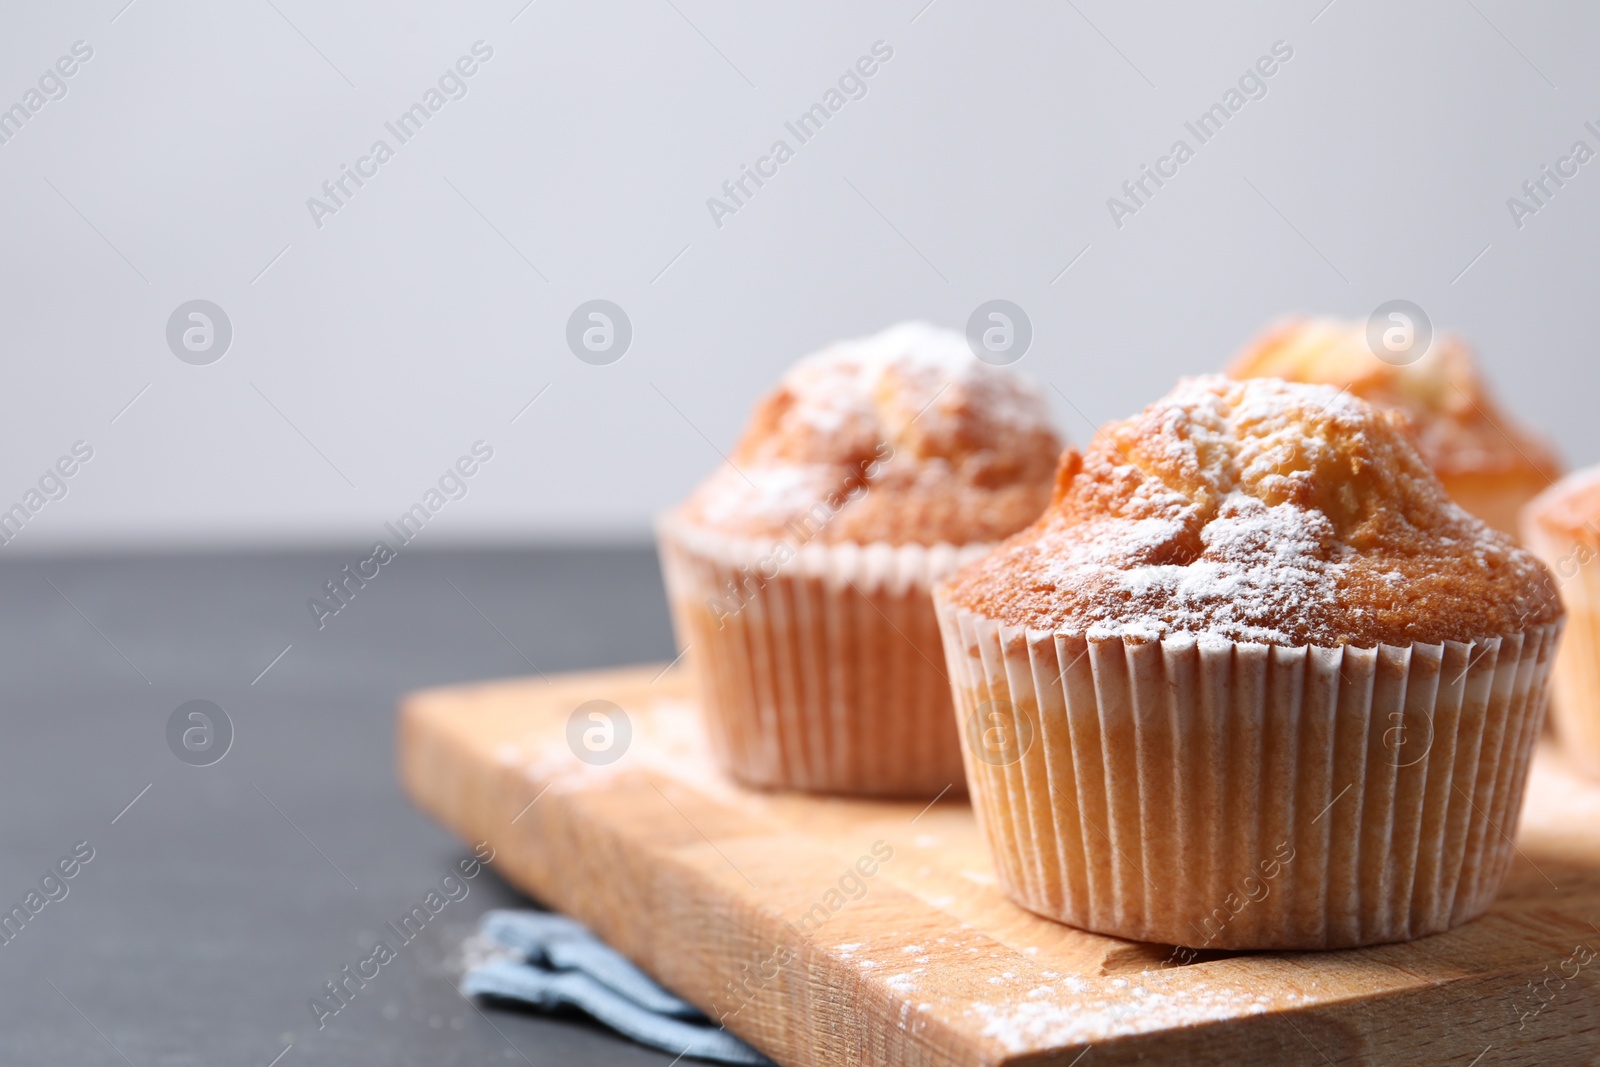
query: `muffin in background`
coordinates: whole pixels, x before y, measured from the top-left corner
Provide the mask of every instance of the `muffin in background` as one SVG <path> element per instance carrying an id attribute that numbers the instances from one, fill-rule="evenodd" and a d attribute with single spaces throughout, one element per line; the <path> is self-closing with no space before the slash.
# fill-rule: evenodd
<path id="1" fill-rule="evenodd" d="M 1496 529 L 1518 537 L 1521 507 L 1560 476 L 1561 464 L 1550 444 L 1506 416 L 1490 396 L 1470 348 L 1453 335 L 1438 336 L 1424 357 L 1409 365 L 1393 365 L 1377 358 L 1368 346 L 1365 323 L 1296 317 L 1269 328 L 1237 357 L 1226 373 L 1235 378 L 1277 377 L 1285 380 L 1349 388 L 1349 392 L 1378 406 L 1401 410 L 1408 416 L 1414 445 L 1438 475 L 1452 499 Z"/>
<path id="2" fill-rule="evenodd" d="M 1086 453 L 1064 455 L 1051 508 L 1035 523 L 935 589 L 973 801 L 1004 886 L 1032 911 L 1103 934 L 1201 949 L 1334 948 L 1404 940 L 1452 928 L 1488 909 L 1514 853 L 1500 827 L 1515 827 L 1532 748 L 1539 732 L 1562 615 L 1548 572 L 1531 554 L 1455 505 L 1403 432 L 1403 418 L 1329 387 L 1215 376 L 1188 380 L 1136 417 L 1104 427 Z"/>
<path id="3" fill-rule="evenodd" d="M 759 404 L 731 459 L 658 524 L 658 537 L 678 639 L 697 671 L 708 730 L 721 763 L 736 779 L 755 786 L 860 795 L 932 795 L 963 782 L 961 758 L 930 590 L 933 582 L 1035 519 L 1049 501 L 1055 460 L 1061 449 L 1042 394 L 1018 376 L 975 360 L 961 334 L 911 322 L 867 338 L 835 344 L 797 363 Z"/>
<path id="4" fill-rule="evenodd" d="M 1600 778 L 1600 465 L 1572 473 L 1534 499 L 1523 512 L 1524 542 L 1551 568 L 1569 615 L 1568 632 L 1555 665 L 1551 717 L 1559 740 L 1572 759 L 1588 773 Z"/>

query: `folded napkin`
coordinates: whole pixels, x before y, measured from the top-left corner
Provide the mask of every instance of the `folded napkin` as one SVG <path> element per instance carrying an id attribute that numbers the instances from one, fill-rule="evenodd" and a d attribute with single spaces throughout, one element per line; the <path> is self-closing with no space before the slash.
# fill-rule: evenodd
<path id="1" fill-rule="evenodd" d="M 676 1055 L 735 1064 L 772 1065 L 772 1061 L 711 1021 L 695 1007 L 664 988 L 574 920 L 561 915 L 534 911 L 493 910 L 482 916 L 480 934 L 506 953 L 468 969 L 460 990 L 466 995 L 518 1003 L 543 1011 L 574 1008 L 639 1043 Z"/>

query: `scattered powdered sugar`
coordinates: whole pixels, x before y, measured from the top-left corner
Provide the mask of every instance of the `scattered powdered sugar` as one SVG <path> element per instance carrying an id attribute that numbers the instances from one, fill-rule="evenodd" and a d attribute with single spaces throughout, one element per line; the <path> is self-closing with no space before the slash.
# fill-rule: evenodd
<path id="1" fill-rule="evenodd" d="M 694 525 L 746 535 L 777 536 L 799 519 L 804 540 L 910 543 L 991 543 L 1011 534 L 1038 515 L 1045 505 L 1062 442 L 1053 429 L 1045 393 L 1017 373 L 976 359 L 961 333 L 908 322 L 867 338 L 837 343 L 797 362 L 760 401 L 729 460 L 695 491 L 677 514 Z"/>
<path id="2" fill-rule="evenodd" d="M 1236 492 L 1225 499 L 1217 516 L 1200 531 L 1205 550 L 1200 558 L 1186 565 L 1137 565 L 1115 575 L 1120 587 L 1139 600 L 1158 599 L 1167 605 L 1166 621 L 1175 631 L 1195 631 L 1217 623 L 1235 627 L 1245 640 L 1289 641 L 1282 631 L 1253 622 L 1280 613 L 1299 614 L 1314 603 L 1333 605 L 1333 588 L 1347 568 L 1340 560 L 1324 558 L 1332 530 L 1325 517 L 1285 503 L 1270 507 L 1256 499 Z"/>
<path id="3" fill-rule="evenodd" d="M 836 432 L 853 419 L 874 417 L 875 394 L 884 376 L 892 367 L 910 375 L 943 382 L 968 380 L 982 366 L 969 350 L 962 335 L 919 322 L 905 322 L 866 337 L 836 342 L 798 361 L 783 377 L 782 383 L 796 396 L 795 414 L 821 431 Z"/>
<path id="4" fill-rule="evenodd" d="M 1273 997 L 1236 988 L 1218 989 L 1205 984 L 1191 985 L 1169 991 L 1124 982 L 1114 997 L 1048 1000 L 1038 987 L 1022 999 L 1004 1003 L 971 1002 L 965 1011 L 983 1022 L 982 1036 L 997 1040 L 1011 1054 L 1097 1041 L 1114 1033 L 1149 1032 L 1267 1012 L 1273 1005 Z"/>
<path id="5" fill-rule="evenodd" d="M 524 775 L 554 796 L 608 787 L 618 779 L 644 772 L 669 777 L 713 799 L 745 807 L 762 802 L 712 770 L 714 763 L 699 707 L 691 702 L 674 698 L 658 698 L 643 707 L 626 707 L 633 732 L 628 757 L 608 764 L 592 764 L 575 758 L 563 734 L 552 734 L 546 724 L 537 725 L 515 745 L 503 744 L 498 753 L 504 759 L 516 751 Z"/>
<path id="6" fill-rule="evenodd" d="M 1116 595 L 1107 602 L 1107 620 L 1118 632 L 1194 632 L 1216 627 L 1228 629 L 1235 639 L 1290 643 L 1287 633 L 1261 620 L 1298 617 L 1313 609 L 1332 610 L 1336 603 L 1336 588 L 1348 568 L 1345 551 L 1332 544 L 1332 529 L 1325 516 L 1285 503 L 1273 506 L 1237 490 L 1224 497 L 1213 518 L 1199 529 L 1200 555 L 1184 562 L 1139 562 L 1141 558 L 1162 557 L 1166 548 L 1180 541 L 1194 524 L 1191 516 L 1148 518 L 1133 522 L 1099 521 L 1080 524 L 1043 565 L 1043 576 L 1052 584 L 1067 586 L 1091 580 Z M 1125 608 L 1140 604 L 1159 605 L 1158 615 L 1127 614 Z M 1174 505 L 1189 512 L 1193 506 Z"/>
<path id="7" fill-rule="evenodd" d="M 453 961 L 447 968 L 458 977 L 479 966 L 499 960 L 520 960 L 521 956 L 516 950 L 510 949 L 479 932 L 474 932 L 462 941 Z"/>
<path id="8" fill-rule="evenodd" d="M 1169 396 L 1131 419 L 1106 427 L 1075 468 L 1066 466 L 1057 501 L 1036 525 L 959 574 L 947 587 L 955 603 L 1010 625 L 1091 637 L 1157 639 L 1173 633 L 1210 634 L 1229 639 L 1282 645 L 1438 642 L 1500 635 L 1552 617 L 1554 610 L 1538 589 L 1549 581 L 1533 557 L 1452 504 L 1392 417 L 1334 389 L 1258 378 L 1240 382 L 1214 376 L 1183 381 Z"/>
<path id="9" fill-rule="evenodd" d="M 892 371 L 926 389 L 925 403 L 932 402 L 947 386 L 980 393 L 992 419 L 1048 429 L 1050 422 L 1042 394 L 1013 372 L 1001 371 L 975 358 L 962 333 L 919 322 L 905 322 L 868 337 L 838 342 L 798 362 L 790 375 L 799 380 L 815 373 L 836 379 L 818 393 L 820 425 L 827 427 L 825 410 L 830 403 L 858 410 L 860 402 L 871 402 L 884 376 Z M 849 383 L 845 389 L 836 388 L 840 377 Z M 856 401 L 842 400 L 842 394 L 854 394 Z M 936 403 L 927 414 L 939 411 Z"/>
<path id="10" fill-rule="evenodd" d="M 919 968 L 912 972 L 898 974 L 887 977 L 884 981 L 886 986 L 895 993 L 908 994 L 916 991 L 917 987 L 915 977 L 925 969 Z"/>
<path id="11" fill-rule="evenodd" d="M 906 362 L 918 367 L 933 369 L 952 376 L 964 373 L 976 360 L 961 333 L 919 321 L 906 321 L 889 327 L 875 334 L 835 342 L 798 362 L 797 368 L 845 366 L 860 368 L 860 373 L 875 377 L 889 363 Z"/>
<path id="12" fill-rule="evenodd" d="M 818 502 L 846 489 L 838 465 L 805 463 L 783 464 L 745 464 L 738 468 L 725 464 L 712 474 L 699 494 L 701 522 L 715 527 L 744 516 L 771 516 L 781 520 L 804 511 Z"/>
<path id="13" fill-rule="evenodd" d="M 1344 386 L 1350 393 L 1375 404 L 1404 411 L 1421 454 L 1443 476 L 1466 472 L 1522 470 L 1551 476 L 1561 465 L 1546 443 L 1511 420 L 1495 405 L 1469 348 L 1458 336 L 1436 336 L 1426 355 L 1409 364 L 1393 365 L 1373 359 L 1363 322 L 1303 318 L 1286 321 L 1269 330 L 1235 362 L 1228 373 L 1237 378 L 1267 377 Z"/>
<path id="14" fill-rule="evenodd" d="M 917 967 L 902 972 L 876 961 L 851 958 L 862 943 L 836 947 L 835 952 L 851 962 L 864 981 L 875 983 L 894 998 L 899 1026 L 909 1028 L 913 1017 L 941 1011 L 975 1020 L 982 1037 L 995 1041 L 1009 1054 L 1031 1053 L 1100 1042 L 1114 1036 L 1170 1030 L 1267 1012 L 1279 1004 L 1308 999 L 1285 991 L 1261 991 L 1226 982 L 1209 981 L 1192 971 L 1158 971 L 1140 975 L 1094 977 L 1033 968 L 1026 964 L 984 975 L 982 959 L 1008 960 L 986 937 L 976 946 L 951 945 L 949 949 L 969 947 L 977 973 L 962 967 L 951 969 L 952 958 L 946 954 L 938 964 L 919 957 Z M 967 990 L 916 1001 L 929 971 L 935 965 L 944 984 L 959 975 Z M 923 944 L 911 943 L 895 946 L 878 944 L 879 952 L 909 954 L 922 951 Z"/>
<path id="15" fill-rule="evenodd" d="M 918 322 L 906 322 L 867 337 L 837 342 L 797 362 L 784 376 L 781 384 L 793 398 L 785 417 L 797 420 L 825 435 L 836 434 L 864 425 L 878 425 L 881 433 L 892 436 L 902 419 L 884 407 L 885 378 L 893 376 L 893 390 L 903 392 L 904 419 L 937 421 L 969 404 L 980 409 L 986 421 L 1026 429 L 1050 429 L 1049 410 L 1042 393 L 1013 372 L 999 370 L 975 358 L 962 334 Z"/>

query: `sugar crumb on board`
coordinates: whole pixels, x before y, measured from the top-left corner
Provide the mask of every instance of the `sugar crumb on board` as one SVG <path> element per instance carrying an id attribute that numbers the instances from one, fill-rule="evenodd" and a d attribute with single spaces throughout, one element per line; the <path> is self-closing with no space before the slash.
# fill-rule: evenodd
<path id="1" fill-rule="evenodd" d="M 1114 1032 L 1146 1032 L 1264 1013 L 1274 1005 L 1272 996 L 1200 984 L 1171 992 L 1153 990 L 1141 983 L 1131 983 L 1114 997 L 1049 999 L 1032 995 L 1039 987 L 1007 1002 L 975 1001 L 967 1005 L 966 1013 L 982 1022 L 982 1036 L 996 1040 L 1010 1053 L 1096 1041 Z"/>

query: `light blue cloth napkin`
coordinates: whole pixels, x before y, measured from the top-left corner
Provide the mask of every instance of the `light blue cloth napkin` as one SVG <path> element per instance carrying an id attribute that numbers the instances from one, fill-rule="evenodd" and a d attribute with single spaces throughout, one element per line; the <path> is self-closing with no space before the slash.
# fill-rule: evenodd
<path id="1" fill-rule="evenodd" d="M 473 967 L 463 978 L 461 993 L 520 1003 L 543 1011 L 572 1007 L 642 1044 L 676 1055 L 720 1062 L 775 1067 L 767 1057 L 709 1020 L 695 1007 L 664 988 L 574 920 L 558 914 L 530 911 L 494 910 L 483 915 L 479 931 L 497 945 L 514 953 L 517 958 L 497 958 Z"/>

